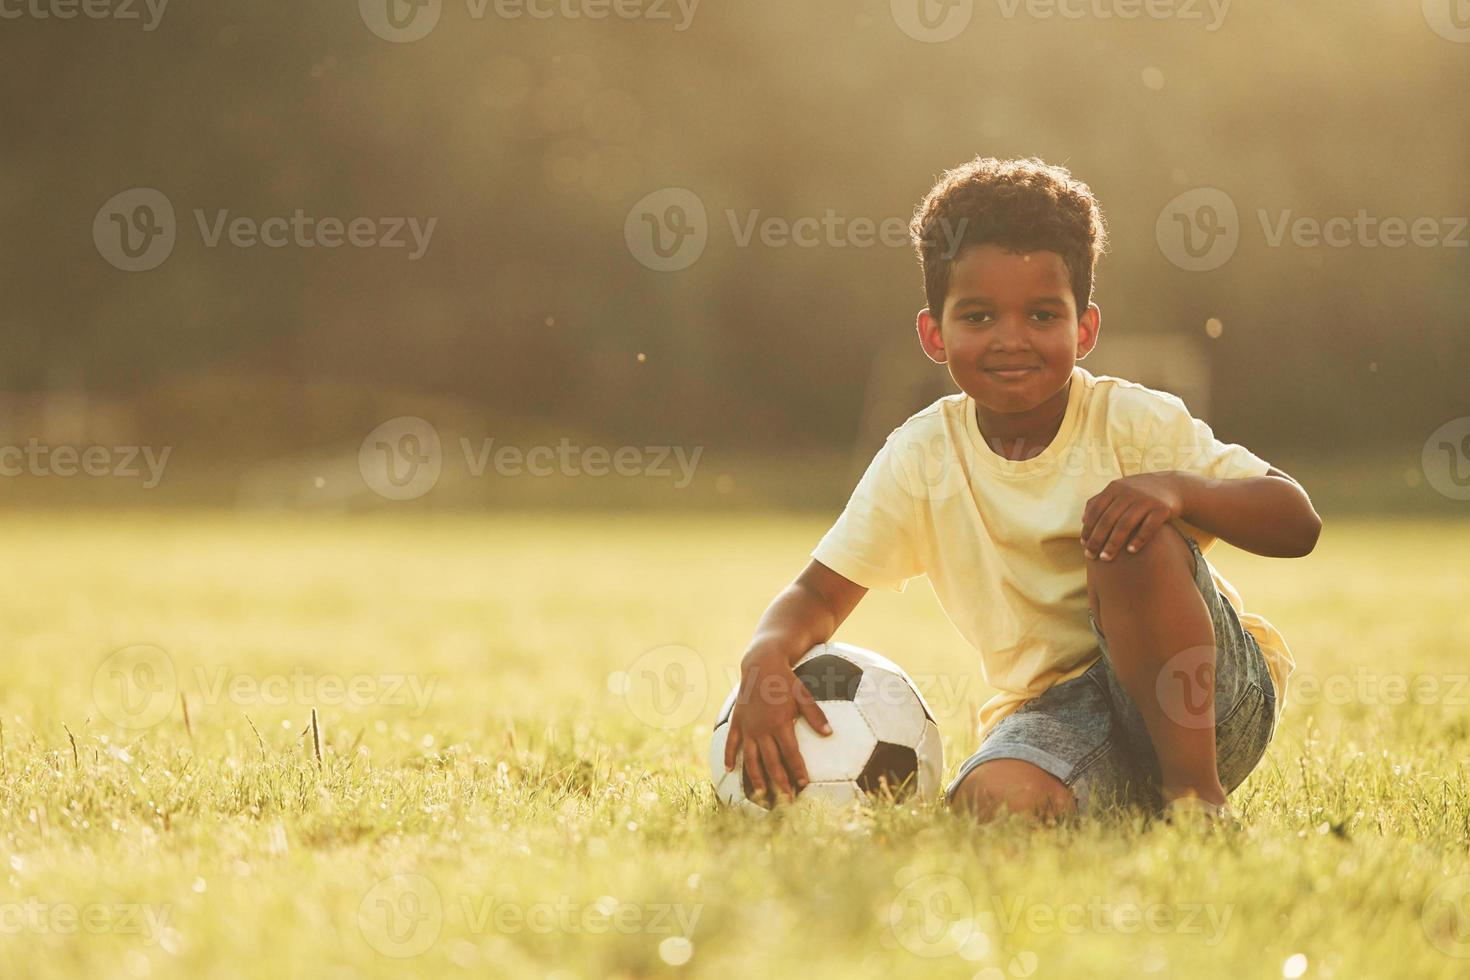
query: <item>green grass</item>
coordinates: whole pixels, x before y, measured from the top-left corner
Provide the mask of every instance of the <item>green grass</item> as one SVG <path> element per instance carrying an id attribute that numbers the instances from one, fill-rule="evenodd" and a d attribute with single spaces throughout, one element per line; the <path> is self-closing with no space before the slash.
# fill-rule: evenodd
<path id="1" fill-rule="evenodd" d="M 1315 554 L 1301 561 L 1266 560 L 1219 545 L 1210 557 L 1246 598 L 1287 635 L 1303 674 L 1323 682 L 1289 708 L 1266 761 L 1233 798 L 1245 827 L 1213 834 L 1126 818 L 1054 829 L 974 824 L 931 804 L 840 813 L 799 810 L 756 821 L 716 808 L 704 768 L 710 721 L 757 616 L 825 528 L 820 518 L 430 517 L 330 519 L 12 514 L 2 521 L 8 572 L 0 581 L 0 710 L 4 740 L 0 798 L 0 977 L 786 976 L 829 977 L 1296 976 L 1340 977 L 1465 975 L 1470 963 L 1470 798 L 1464 777 L 1470 739 L 1465 638 L 1470 635 L 1470 525 L 1449 522 L 1331 521 Z M 986 697 L 973 659 L 923 582 L 904 595 L 870 595 L 839 636 L 888 654 L 931 681 L 951 772 L 971 749 L 972 712 Z M 649 685 L 669 661 L 685 667 L 682 699 Z M 322 760 L 306 728 L 318 709 Z"/>

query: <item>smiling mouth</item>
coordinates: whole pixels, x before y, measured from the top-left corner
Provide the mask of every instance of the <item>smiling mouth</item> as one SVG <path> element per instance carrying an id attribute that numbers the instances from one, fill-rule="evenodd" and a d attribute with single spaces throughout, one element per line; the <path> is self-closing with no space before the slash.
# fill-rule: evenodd
<path id="1" fill-rule="evenodd" d="M 1028 376 L 1036 370 L 1036 368 L 1022 368 L 1018 369 L 987 369 L 986 373 L 1003 380 L 1017 380 Z"/>

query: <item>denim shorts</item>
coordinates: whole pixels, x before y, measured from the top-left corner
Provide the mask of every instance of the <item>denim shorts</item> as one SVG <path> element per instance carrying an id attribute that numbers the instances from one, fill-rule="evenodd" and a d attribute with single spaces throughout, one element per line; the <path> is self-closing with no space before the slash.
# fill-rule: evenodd
<path id="1" fill-rule="evenodd" d="M 1050 688 L 999 721 L 976 752 L 960 768 L 945 796 L 950 800 L 965 777 L 980 764 L 997 759 L 1016 759 L 1036 765 L 1072 789 L 1079 813 L 1116 803 L 1156 810 L 1161 806 L 1159 764 L 1141 715 L 1112 670 L 1105 639 L 1089 609 L 1089 621 L 1103 655 L 1082 674 Z M 1195 581 L 1209 609 L 1216 641 L 1214 675 L 1217 768 L 1222 786 L 1229 792 L 1241 784 L 1263 756 L 1274 732 L 1277 695 L 1261 650 L 1215 585 L 1209 567 L 1194 538 L 1185 537 L 1195 560 Z"/>

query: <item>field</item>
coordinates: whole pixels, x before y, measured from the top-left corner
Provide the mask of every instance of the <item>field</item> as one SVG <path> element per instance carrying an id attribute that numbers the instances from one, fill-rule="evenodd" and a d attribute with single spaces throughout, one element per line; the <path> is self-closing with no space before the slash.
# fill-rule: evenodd
<path id="1" fill-rule="evenodd" d="M 1125 818 L 1052 829 L 972 824 L 928 802 L 863 812 L 796 811 L 758 822 L 715 808 L 703 758 L 711 721 L 756 617 L 823 531 L 824 519 L 803 517 L 436 516 L 307 518 L 20 513 L 3 518 L 8 572 L 0 581 L 3 884 L 0 888 L 0 976 L 22 978 L 783 976 L 1006 977 L 1038 976 L 1445 977 L 1470 973 L 1470 710 L 1465 650 L 1470 631 L 1470 525 L 1445 521 L 1330 520 L 1316 553 L 1303 560 L 1266 560 L 1219 545 L 1210 559 L 1288 638 L 1300 667 L 1284 721 L 1265 762 L 1233 798 L 1245 826 L 1213 833 Z M 922 581 L 903 595 L 870 595 L 839 636 L 896 658 L 919 678 L 940 716 L 950 772 L 970 750 L 973 710 L 986 696 L 972 658 Z"/>

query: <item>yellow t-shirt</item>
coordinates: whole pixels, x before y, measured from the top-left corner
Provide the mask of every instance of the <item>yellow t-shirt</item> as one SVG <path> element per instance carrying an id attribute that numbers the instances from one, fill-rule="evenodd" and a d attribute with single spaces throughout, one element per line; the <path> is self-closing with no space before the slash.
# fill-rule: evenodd
<path id="1" fill-rule="evenodd" d="M 1041 454 L 1022 462 L 1002 458 L 983 441 L 972 398 L 962 393 L 941 398 L 893 431 L 866 471 L 841 515 L 811 554 L 818 561 L 864 588 L 903 591 L 910 578 L 926 573 L 950 621 L 979 653 L 983 680 L 999 691 L 981 709 L 979 734 L 982 740 L 999 720 L 1052 685 L 1082 674 L 1101 654 L 1088 620 L 1085 560 L 1080 540 L 1084 506 L 1115 477 L 1177 469 L 1220 480 L 1264 476 L 1271 465 L 1242 446 L 1218 441 L 1207 424 L 1193 417 L 1179 397 L 1113 376 L 1094 376 L 1079 364 L 1074 367 L 1064 417 L 1056 436 Z M 1281 634 L 1260 615 L 1244 612 L 1238 592 L 1211 567 L 1215 584 L 1261 647 L 1276 688 L 1279 713 L 1294 660 Z M 1206 553 L 1218 539 L 1180 519 L 1173 523 Z"/>

